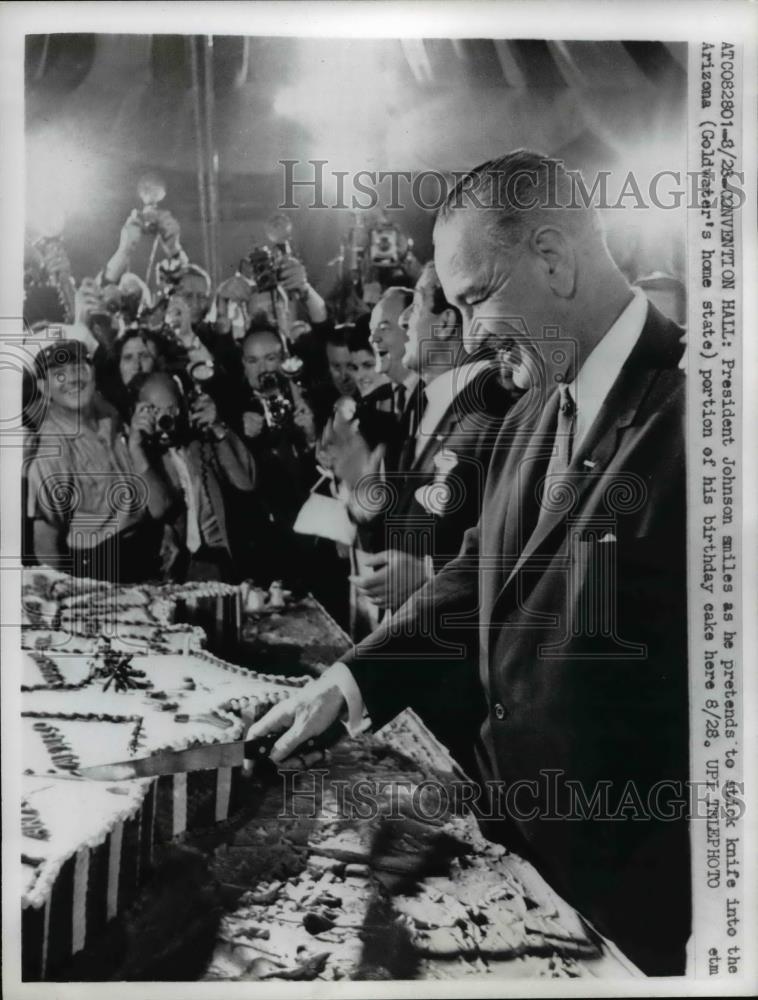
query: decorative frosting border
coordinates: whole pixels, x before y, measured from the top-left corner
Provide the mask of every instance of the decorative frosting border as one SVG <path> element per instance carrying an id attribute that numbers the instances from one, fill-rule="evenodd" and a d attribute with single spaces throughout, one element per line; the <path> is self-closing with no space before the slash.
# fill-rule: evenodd
<path id="1" fill-rule="evenodd" d="M 123 608 L 142 606 L 155 618 L 155 622 L 129 621 L 118 617 L 119 626 L 132 624 L 150 627 L 173 633 L 186 632 L 208 638 L 201 627 L 172 620 L 179 602 L 186 604 L 205 597 L 228 597 L 240 595 L 240 587 L 211 581 L 190 583 L 182 585 L 149 585 L 138 588 L 126 588 L 131 592 L 139 590 L 147 596 L 144 602 L 133 600 Z M 130 781 L 130 794 L 139 796 L 138 801 L 127 801 L 122 809 L 112 815 L 104 827 L 95 831 L 74 849 L 47 860 L 39 869 L 33 886 L 24 893 L 22 905 L 37 908 L 46 902 L 63 864 L 84 847 L 93 848 L 103 843 L 118 824 L 131 818 L 139 812 L 150 787 L 158 778 L 149 778 Z M 227 662 L 203 649 L 192 648 L 186 655 L 247 679 L 281 687 L 281 698 L 269 691 L 259 699 L 261 703 L 281 700 L 287 696 L 287 691 L 302 687 L 312 679 L 308 676 L 286 677 L 275 674 L 264 674 Z M 56 577 L 50 583 L 45 567 L 35 567 L 30 573 L 48 578 L 48 593 L 61 604 L 74 592 L 78 600 L 90 593 L 92 609 L 105 602 L 118 588 L 104 581 L 77 580 L 71 588 L 67 577 L 54 570 L 48 571 Z M 204 741 L 210 744 L 230 741 L 241 737 L 243 724 L 238 714 L 239 710 L 256 702 L 255 693 L 230 699 L 210 710 L 231 724 L 218 738 Z M 103 713 L 38 713 L 21 711 L 22 716 L 41 718 L 57 718 L 77 721 L 136 722 L 138 716 L 114 716 Z M 151 752 L 182 749 L 193 744 L 180 734 L 176 739 L 160 746 L 151 748 Z M 59 631 L 55 628 L 25 624 L 22 631 L 22 645 L 25 636 L 38 632 Z M 86 612 L 76 617 L 98 617 L 85 611 L 86 605 L 78 601 L 66 610 Z M 150 649 L 144 655 L 184 655 L 177 651 L 162 652 Z M 65 652 L 89 655 L 93 650 L 69 648 Z M 63 597 L 52 594 L 55 588 L 64 590 Z M 40 597 L 38 589 L 26 591 Z M 56 776 L 44 775 L 53 782 Z M 124 633 L 120 638 L 128 638 L 130 634 Z M 75 637 L 75 632 L 64 633 Z"/>

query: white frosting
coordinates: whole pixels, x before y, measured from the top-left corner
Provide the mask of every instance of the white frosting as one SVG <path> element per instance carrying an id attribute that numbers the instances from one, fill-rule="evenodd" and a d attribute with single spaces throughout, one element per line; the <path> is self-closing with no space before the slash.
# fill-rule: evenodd
<path id="1" fill-rule="evenodd" d="M 22 687 L 30 687 L 44 685 L 48 683 L 47 679 L 40 668 L 38 661 L 26 651 L 22 651 L 21 658 L 21 681 Z"/>
<path id="2" fill-rule="evenodd" d="M 115 634 L 108 636 L 113 650 L 133 653 L 162 652 L 184 653 L 201 650 L 205 647 L 206 639 L 204 631 L 200 627 L 182 623 L 166 625 L 138 623 L 126 624 L 120 621 L 116 626 Z M 22 632 L 22 648 L 54 654 L 72 654 L 77 653 L 94 654 L 100 646 L 101 637 L 77 634 L 69 630 L 26 627 Z"/>
<path id="3" fill-rule="evenodd" d="M 101 596 L 101 591 L 94 593 L 77 591 L 61 600 L 60 603 L 61 609 L 83 606 L 88 609 L 93 606 L 96 602 L 105 608 L 113 608 L 124 609 L 148 604 L 150 600 L 149 593 L 145 590 L 135 587 L 122 587 L 115 590 L 102 591 L 105 596 Z"/>
<path id="4" fill-rule="evenodd" d="M 23 591 L 29 607 L 24 611 L 22 674 L 22 720 L 22 769 L 35 772 L 23 776 L 23 796 L 49 838 L 22 835 L 24 885 L 23 906 L 45 907 L 42 974 L 44 978 L 51 890 L 64 863 L 76 854 L 73 912 L 73 952 L 82 948 L 86 939 L 86 905 L 89 851 L 111 836 L 108 863 L 107 920 L 118 913 L 123 823 L 136 817 L 141 820 L 144 798 L 155 778 L 105 783 L 73 777 L 49 741 L 59 740 L 83 767 L 145 756 L 156 750 L 236 740 L 243 734 L 243 721 L 229 711 L 245 707 L 256 715 L 309 681 L 307 677 L 289 678 L 258 674 L 226 663 L 202 650 L 207 639 L 201 627 L 174 623 L 178 602 L 190 609 L 210 600 L 214 602 L 217 628 L 240 627 L 240 588 L 213 582 L 172 586 L 120 588 L 99 581 L 77 580 L 45 567 L 25 571 Z M 144 671 L 152 686 L 117 691 L 99 678 L 86 683 L 93 661 L 102 666 L 101 637 L 90 634 L 94 622 L 107 627 L 112 651 L 134 653 L 130 667 Z M 184 831 L 187 823 L 187 775 L 174 775 L 173 828 L 176 835 Z M 216 820 L 227 818 L 231 791 L 231 768 L 217 771 Z M 39 657 L 45 657 L 58 669 L 51 678 L 69 687 L 50 687 L 51 671 L 40 670 Z M 61 618 L 56 627 L 40 628 L 40 612 L 49 623 Z M 138 745 L 133 744 L 139 718 Z M 165 698 L 149 695 L 163 691 Z M 111 716 L 116 722 L 96 717 Z"/>
<path id="5" fill-rule="evenodd" d="M 163 748 L 180 749 L 194 743 L 228 742 L 242 737 L 243 723 L 225 708 L 230 703 L 260 706 L 260 711 L 291 694 L 292 688 L 284 679 L 257 674 L 229 664 L 201 651 L 186 656 L 178 654 L 135 656 L 130 664 L 151 679 L 153 688 L 103 691 L 103 679 L 73 690 L 46 688 L 23 692 L 22 712 L 35 714 L 22 719 L 22 768 L 34 771 L 35 775 L 24 775 L 25 788 L 30 787 L 29 799 L 51 836 L 48 841 L 22 837 L 22 853 L 43 862 L 35 868 L 28 867 L 24 904 L 40 906 L 65 860 L 86 844 L 92 846 L 103 842 L 107 835 L 120 822 L 138 813 L 151 778 L 110 784 L 70 777 L 69 772 L 55 763 L 36 723 L 51 726 L 84 767 L 140 757 Z M 100 657 L 47 654 L 67 683 L 75 683 L 89 672 L 89 665 Z M 186 792 L 182 809 L 179 792 L 173 821 L 180 831 L 186 827 Z M 31 657 L 25 664 L 25 677 L 36 679 L 40 671 Z M 139 748 L 130 752 L 137 717 L 142 719 Z M 100 721 L 96 715 L 109 715 L 125 721 Z M 150 698 L 150 692 L 165 692 L 166 700 Z M 160 707 L 168 701 L 179 707 L 166 712 Z M 175 715 L 190 716 L 187 722 L 175 722 Z M 228 811 L 229 787 L 224 791 Z M 76 799 L 77 809 L 71 809 L 72 796 Z M 298 678 L 296 684 L 306 683 L 308 678 Z M 192 678 L 194 686 L 188 686 L 185 678 Z"/>
<path id="6" fill-rule="evenodd" d="M 22 780 L 22 796 L 37 810 L 42 823 L 49 833 L 48 841 L 21 836 L 21 852 L 42 862 L 35 867 L 23 865 L 26 877 L 23 904 L 38 907 L 43 904 L 63 864 L 84 846 L 94 847 L 104 842 L 110 830 L 122 821 L 131 818 L 139 811 L 150 784 L 149 778 L 110 785 L 106 783 L 57 778 L 52 776 L 25 776 Z"/>

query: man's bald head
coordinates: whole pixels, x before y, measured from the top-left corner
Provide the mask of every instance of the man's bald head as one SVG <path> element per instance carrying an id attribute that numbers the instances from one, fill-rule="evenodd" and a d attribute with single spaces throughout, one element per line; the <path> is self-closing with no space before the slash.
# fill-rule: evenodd
<path id="1" fill-rule="evenodd" d="M 242 355 L 243 369 L 249 385 L 255 390 L 260 390 L 261 386 L 260 379 L 262 374 L 279 372 L 284 358 L 284 351 L 282 341 L 278 333 L 274 330 L 267 326 L 249 330 L 242 342 Z"/>
<path id="2" fill-rule="evenodd" d="M 182 394 L 174 378 L 163 372 L 154 372 L 144 376 L 138 391 L 138 401 L 147 402 L 159 409 L 181 408 L 183 400 Z"/>

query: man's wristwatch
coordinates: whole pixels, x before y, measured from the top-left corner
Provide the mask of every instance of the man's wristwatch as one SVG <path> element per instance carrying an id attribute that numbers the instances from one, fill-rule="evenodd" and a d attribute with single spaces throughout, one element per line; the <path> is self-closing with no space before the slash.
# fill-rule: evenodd
<path id="1" fill-rule="evenodd" d="M 211 429 L 217 441 L 222 441 L 227 438 L 229 431 L 228 426 L 223 422 L 217 422 L 212 425 Z"/>

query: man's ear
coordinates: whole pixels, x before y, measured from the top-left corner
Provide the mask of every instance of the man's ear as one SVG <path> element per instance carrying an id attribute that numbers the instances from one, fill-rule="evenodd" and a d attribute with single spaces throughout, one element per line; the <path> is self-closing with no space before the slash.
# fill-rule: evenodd
<path id="1" fill-rule="evenodd" d="M 435 321 L 432 325 L 432 337 L 437 340 L 446 341 L 455 338 L 458 334 L 458 329 L 460 325 L 457 313 L 453 308 L 448 307 L 435 317 Z"/>
<path id="2" fill-rule="evenodd" d="M 530 248 L 538 258 L 544 270 L 549 285 L 556 295 L 562 298 L 570 298 L 574 293 L 576 281 L 576 260 L 573 244 L 568 240 L 564 230 L 551 226 L 544 226 L 535 230 L 530 236 Z"/>

